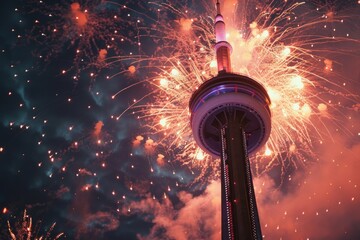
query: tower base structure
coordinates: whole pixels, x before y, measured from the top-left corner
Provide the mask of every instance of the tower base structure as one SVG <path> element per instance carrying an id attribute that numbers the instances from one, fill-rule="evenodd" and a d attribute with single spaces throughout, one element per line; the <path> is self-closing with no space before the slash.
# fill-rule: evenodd
<path id="1" fill-rule="evenodd" d="M 249 158 L 247 153 L 246 138 L 243 125 L 244 123 L 244 113 L 240 111 L 232 109 L 228 109 L 228 111 L 224 112 L 224 117 L 220 131 L 222 152 L 221 153 L 221 177 L 222 187 L 221 191 L 222 217 L 222 240 L 261 240 L 262 238 L 260 223 L 256 203 Z"/>

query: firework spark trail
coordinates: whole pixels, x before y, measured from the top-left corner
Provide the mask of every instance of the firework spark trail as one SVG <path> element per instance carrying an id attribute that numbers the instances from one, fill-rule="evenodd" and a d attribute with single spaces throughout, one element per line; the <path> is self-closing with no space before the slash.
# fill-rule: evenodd
<path id="1" fill-rule="evenodd" d="M 324 71 L 322 61 L 326 64 L 325 71 L 333 71 L 331 61 L 321 57 L 323 53 L 332 52 L 323 45 L 345 42 L 352 42 L 359 44 L 358 40 L 343 36 L 327 36 L 322 33 L 313 34 L 315 28 L 326 26 L 329 22 L 341 24 L 348 19 L 333 16 L 331 20 L 324 15 L 312 12 L 298 16 L 299 9 L 308 7 L 302 2 L 276 8 L 266 4 L 259 15 L 249 26 L 249 31 L 235 28 L 236 24 L 228 27 L 228 40 L 233 46 L 232 60 L 235 72 L 250 76 L 263 84 L 268 91 L 272 102 L 271 106 L 273 123 L 271 136 L 263 152 L 253 157 L 258 175 L 269 171 L 275 167 L 281 167 L 283 177 L 287 168 L 296 168 L 306 166 L 308 156 L 314 156 L 312 149 L 313 141 L 326 136 L 326 128 L 318 123 L 328 119 L 334 122 L 338 121 L 328 113 L 334 106 L 323 99 L 322 94 L 330 92 L 323 85 L 330 86 L 333 92 L 353 101 L 355 97 L 339 84 L 331 81 Z M 174 20 L 166 23 L 158 19 L 159 24 L 149 30 L 151 36 L 157 36 L 163 38 L 157 44 L 164 47 L 157 51 L 155 57 L 146 60 L 157 64 L 155 76 L 146 80 L 150 85 L 151 92 L 129 107 L 138 118 L 143 119 L 150 135 L 154 135 L 159 145 L 174 152 L 176 156 L 183 164 L 200 167 L 201 171 L 198 179 L 202 178 L 209 169 L 216 169 L 215 161 L 199 149 L 193 141 L 189 125 L 188 101 L 194 90 L 203 82 L 216 74 L 216 64 L 212 48 L 214 36 L 211 19 L 186 10 L 182 11 L 174 6 L 165 4 L 158 7 L 172 12 Z M 305 23 L 300 19 L 312 19 Z M 150 103 L 141 103 L 150 98 Z"/>
<path id="2" fill-rule="evenodd" d="M 54 222 L 44 236 L 38 236 L 37 230 L 33 229 L 33 225 L 32 218 L 27 215 L 27 211 L 25 210 L 23 214 L 23 219 L 18 221 L 20 222 L 15 223 L 15 228 L 12 228 L 10 223 L 8 220 L 8 228 L 9 234 L 12 240 L 20 240 L 24 239 L 28 240 L 35 239 L 44 240 L 49 239 L 47 240 L 54 239 L 52 240 L 60 239 L 63 234 L 64 233 L 61 233 L 57 235 L 53 238 L 51 235 L 53 231 L 56 224 Z"/>

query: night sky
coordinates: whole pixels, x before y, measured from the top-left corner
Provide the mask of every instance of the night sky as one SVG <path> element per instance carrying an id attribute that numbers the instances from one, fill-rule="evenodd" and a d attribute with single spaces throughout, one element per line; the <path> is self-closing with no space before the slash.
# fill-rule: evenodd
<path id="1" fill-rule="evenodd" d="M 174 152 L 156 144 L 160 137 L 152 135 L 147 122 L 141 118 L 141 112 L 128 107 L 140 100 L 142 105 L 152 99 L 146 97 L 152 87 L 148 82 L 156 73 L 155 62 L 140 60 L 161 53 L 171 57 L 171 46 L 177 42 L 161 38 L 168 33 L 146 29 L 155 28 L 160 13 L 165 18 L 160 24 L 168 24 L 169 29 L 179 21 L 176 13 L 191 9 L 189 17 L 197 18 L 195 13 L 208 15 L 209 4 L 192 1 L 167 1 L 165 5 L 125 1 L 80 1 L 78 6 L 71 1 L 8 1 L 1 6 L 0 46 L 0 239 L 11 239 L 7 227 L 8 220 L 16 233 L 25 209 L 33 221 L 33 237 L 46 235 L 52 224 L 57 222 L 50 239 L 63 232 L 62 239 L 220 239 L 220 184 L 211 170 L 205 172 L 173 159 Z M 314 11 L 314 15 L 331 14 L 347 16 L 341 26 L 328 22 L 331 34 L 338 36 L 351 35 L 348 41 L 324 44 L 317 54 L 331 60 L 331 72 L 322 71 L 324 78 L 331 79 L 318 95 L 332 106 L 327 112 L 331 117 L 315 123 L 321 133 L 312 138 L 311 154 L 307 154 L 309 165 L 288 167 L 281 175 L 276 166 L 271 172 L 254 177 L 262 232 L 266 239 L 360 239 L 360 107 L 360 6 L 357 1 L 327 1 L 313 0 L 307 4 L 305 10 Z M 324 29 L 310 29 L 312 34 L 327 34 Z M 84 14 L 84 9 L 88 9 L 89 15 Z M 228 7 L 234 1 L 227 0 Z M 197 180 L 200 173 L 203 179 Z M 73 17 L 78 17 L 76 24 Z"/>

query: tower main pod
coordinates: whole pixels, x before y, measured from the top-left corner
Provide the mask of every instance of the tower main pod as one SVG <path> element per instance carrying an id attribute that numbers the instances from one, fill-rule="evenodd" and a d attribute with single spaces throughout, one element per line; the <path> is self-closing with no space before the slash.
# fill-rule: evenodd
<path id="1" fill-rule="evenodd" d="M 195 141 L 202 149 L 215 157 L 221 157 L 222 240 L 258 240 L 262 238 L 254 191 L 248 154 L 252 153 L 265 144 L 270 134 L 271 124 L 270 99 L 264 87 L 254 80 L 246 76 L 231 73 L 231 67 L 230 58 L 231 46 L 226 40 L 225 23 L 221 14 L 219 1 L 217 1 L 217 14 L 215 20 L 215 26 L 216 42 L 215 46 L 219 74 L 217 76 L 204 82 L 193 94 L 189 103 L 191 114 L 191 125 Z"/>

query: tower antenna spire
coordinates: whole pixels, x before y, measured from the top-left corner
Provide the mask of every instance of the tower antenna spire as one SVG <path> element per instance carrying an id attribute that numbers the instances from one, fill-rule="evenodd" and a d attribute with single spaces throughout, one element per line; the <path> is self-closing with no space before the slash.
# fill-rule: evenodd
<path id="1" fill-rule="evenodd" d="M 220 4 L 219 0 L 217 0 L 216 5 L 217 10 L 217 14 L 215 18 L 215 22 L 214 26 L 216 38 L 216 43 L 215 45 L 217 62 L 218 68 L 218 72 L 231 72 L 231 68 L 230 55 L 232 48 L 230 44 L 226 41 L 226 34 L 225 23 L 222 15 L 220 9 Z"/>
<path id="2" fill-rule="evenodd" d="M 217 14 L 217 15 L 221 15 L 220 7 L 220 3 L 219 0 L 217 0 L 216 4 Z"/>

